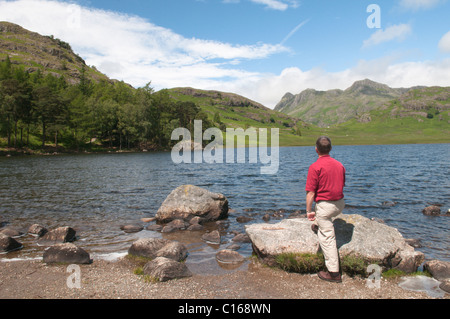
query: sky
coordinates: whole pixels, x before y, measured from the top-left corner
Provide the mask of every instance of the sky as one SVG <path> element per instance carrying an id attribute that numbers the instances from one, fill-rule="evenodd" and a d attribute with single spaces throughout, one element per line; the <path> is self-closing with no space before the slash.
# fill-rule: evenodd
<path id="1" fill-rule="evenodd" d="M 52 35 L 68 43 L 86 62 L 111 78 L 125 81 L 137 88 L 150 83 L 155 90 L 178 87 L 188 87 L 237 93 L 273 109 L 287 92 L 297 94 L 308 88 L 319 90 L 346 89 L 356 81 L 367 78 L 393 87 L 432 86 L 450 86 L 450 0 L 343 0 L 339 1 L 311 0 L 125 0 L 22 0 L 10 1 L 0 0 L 0 20 L 18 24 L 27 29 L 45 35 Z"/>

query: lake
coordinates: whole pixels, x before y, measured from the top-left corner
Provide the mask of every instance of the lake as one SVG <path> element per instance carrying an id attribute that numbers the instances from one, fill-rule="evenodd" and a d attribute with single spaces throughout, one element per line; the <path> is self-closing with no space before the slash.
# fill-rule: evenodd
<path id="1" fill-rule="evenodd" d="M 236 217 L 243 215 L 254 219 L 247 223 L 262 223 L 264 214 L 281 211 L 284 218 L 298 210 L 305 210 L 305 186 L 308 168 L 317 158 L 314 147 L 281 147 L 279 170 L 276 175 L 260 175 L 261 164 L 173 164 L 170 153 L 123 153 L 75 155 L 13 157 L 0 159 L 0 221 L 8 221 L 9 225 L 26 230 L 31 224 L 38 223 L 49 229 L 61 226 L 70 226 L 76 229 L 78 238 L 76 244 L 90 252 L 93 259 L 99 258 L 112 259 L 124 255 L 135 239 L 146 237 L 160 237 L 178 240 L 186 244 L 189 251 L 187 265 L 194 273 L 214 273 L 231 270 L 222 265 L 218 265 L 214 257 L 217 251 L 230 245 L 235 232 L 243 233 L 245 224 L 236 221 Z M 416 249 L 424 252 L 427 260 L 434 259 L 450 261 L 449 242 L 450 217 L 443 216 L 435 217 L 423 216 L 422 209 L 433 203 L 439 203 L 444 213 L 450 208 L 449 157 L 450 146 L 446 144 L 421 145 L 335 146 L 331 155 L 343 163 L 347 170 L 347 183 L 345 191 L 347 207 L 344 214 L 359 214 L 369 218 L 380 218 L 388 225 L 395 227 L 407 238 L 419 239 L 424 247 Z M 223 242 L 220 246 L 206 244 L 201 239 L 202 232 L 179 232 L 163 234 L 145 230 L 139 233 L 127 234 L 120 230 L 121 225 L 141 223 L 141 218 L 154 216 L 161 204 L 173 189 L 183 184 L 193 184 L 224 195 L 228 198 L 231 211 L 228 220 L 221 229 Z M 0 255 L 1 259 L 42 257 L 43 248 L 36 245 L 36 240 L 29 235 L 17 239 L 24 244 L 24 249 L 16 252 Z M 238 252 L 247 257 L 251 255 L 251 244 L 242 244 Z M 272 218 L 271 223 L 281 220 Z"/>

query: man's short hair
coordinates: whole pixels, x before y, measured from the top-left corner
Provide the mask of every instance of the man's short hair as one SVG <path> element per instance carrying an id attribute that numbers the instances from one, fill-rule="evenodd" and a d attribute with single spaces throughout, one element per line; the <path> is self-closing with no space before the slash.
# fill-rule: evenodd
<path id="1" fill-rule="evenodd" d="M 319 137 L 316 143 L 317 150 L 318 150 L 320 154 L 324 154 L 325 155 L 330 153 L 332 148 L 332 144 L 330 138 L 329 138 L 326 136 L 323 136 Z"/>

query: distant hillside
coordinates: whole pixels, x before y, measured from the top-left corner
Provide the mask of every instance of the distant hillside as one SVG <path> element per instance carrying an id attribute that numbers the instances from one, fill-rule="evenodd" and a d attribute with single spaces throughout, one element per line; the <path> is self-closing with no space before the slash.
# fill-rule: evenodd
<path id="1" fill-rule="evenodd" d="M 302 142 L 302 133 L 304 129 L 308 129 L 312 126 L 298 119 L 270 109 L 259 103 L 237 94 L 217 91 L 210 91 L 191 88 L 174 88 L 166 90 L 171 98 L 178 101 L 187 101 L 192 102 L 199 106 L 207 115 L 211 122 L 224 131 L 227 127 L 232 128 L 247 128 L 251 127 L 260 128 L 280 128 L 281 142 L 284 145 L 290 145 L 297 144 Z"/>
<path id="2" fill-rule="evenodd" d="M 318 91 L 311 89 L 306 90 L 297 95 L 287 93 L 278 104 L 275 109 L 276 110 L 294 117 L 300 118 L 305 121 L 319 126 L 324 127 L 345 122 L 353 118 L 364 118 L 370 111 L 386 107 L 389 102 L 394 100 L 399 99 L 411 89 L 394 88 L 367 79 L 355 82 L 351 87 L 345 90 L 340 90 Z"/>
<path id="3" fill-rule="evenodd" d="M 88 78 L 95 81 L 104 80 L 111 81 L 108 77 L 94 68 L 88 67 L 83 59 L 78 55 L 73 52 L 71 46 L 67 43 L 52 36 L 45 36 L 27 30 L 18 25 L 7 22 L 0 22 L 0 60 L 2 60 L 8 55 L 12 64 L 24 66 L 25 70 L 29 73 L 37 72 L 39 70 L 45 74 L 50 73 L 55 76 L 64 76 L 69 83 L 74 84 L 79 82 L 83 70 Z"/>

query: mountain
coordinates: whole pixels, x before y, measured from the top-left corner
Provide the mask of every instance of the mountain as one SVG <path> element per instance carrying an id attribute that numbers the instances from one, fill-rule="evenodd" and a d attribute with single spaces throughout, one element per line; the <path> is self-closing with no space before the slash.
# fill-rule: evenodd
<path id="1" fill-rule="evenodd" d="M 83 72 L 86 77 L 94 81 L 105 80 L 112 82 L 108 77 L 92 67 L 87 66 L 84 60 L 74 52 L 69 44 L 52 36 L 44 36 L 25 29 L 18 25 L 7 22 L 0 22 L 0 60 L 4 60 L 5 56 L 9 56 L 12 64 L 23 66 L 25 70 L 29 73 L 40 71 L 45 74 L 49 73 L 56 76 L 64 76 L 69 83 L 74 84 L 79 82 Z"/>
<path id="2" fill-rule="evenodd" d="M 287 93 L 277 105 L 275 110 L 291 116 L 300 118 L 305 121 L 319 126 L 324 127 L 345 122 L 353 118 L 362 116 L 372 110 L 385 107 L 386 103 L 402 96 L 409 89 L 395 89 L 380 83 L 366 79 L 364 80 L 355 82 L 351 87 L 345 90 L 341 90 L 317 91 L 313 89 L 308 89 L 296 95 Z"/>

